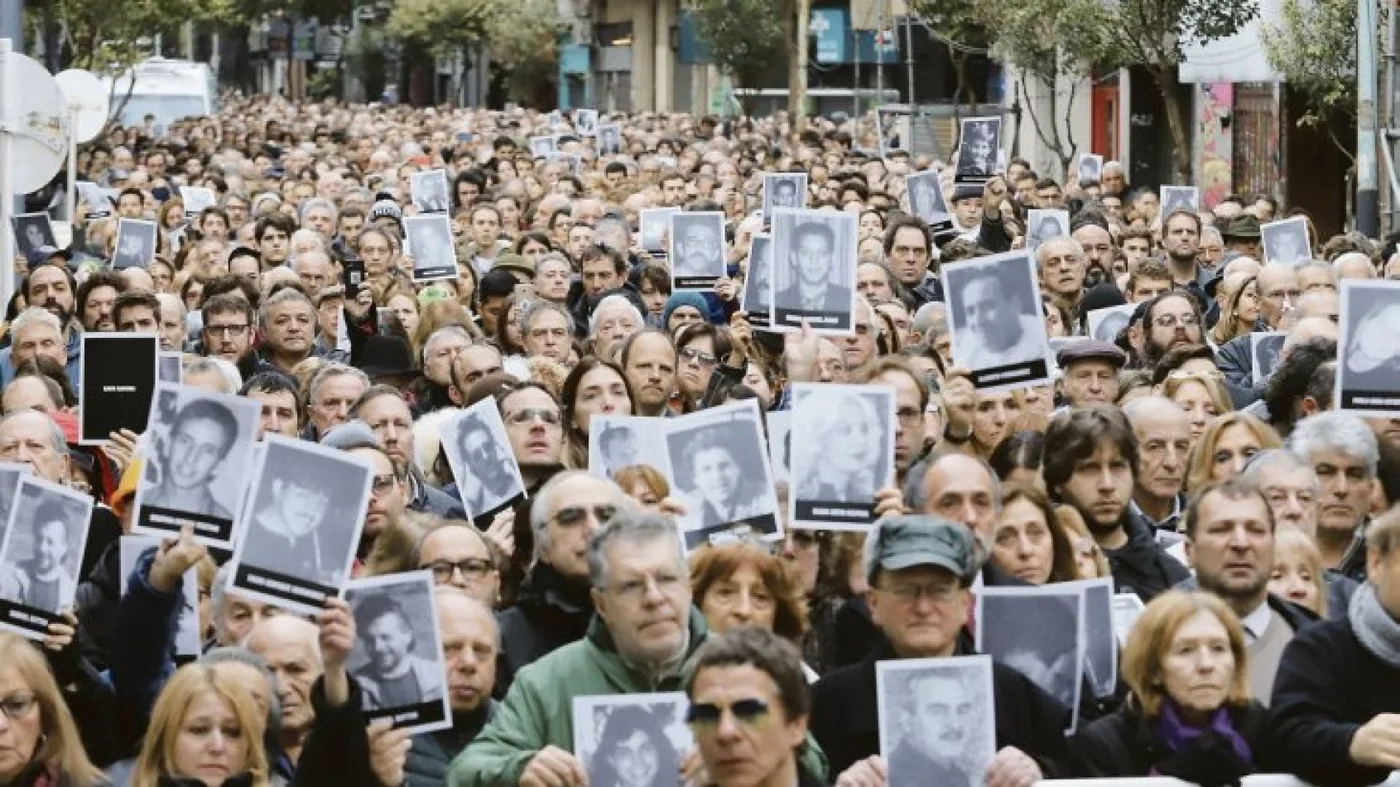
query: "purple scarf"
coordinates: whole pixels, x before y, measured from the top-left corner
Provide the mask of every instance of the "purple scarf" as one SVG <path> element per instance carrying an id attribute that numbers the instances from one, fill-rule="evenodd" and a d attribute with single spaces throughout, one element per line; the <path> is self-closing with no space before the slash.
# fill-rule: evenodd
<path id="1" fill-rule="evenodd" d="M 1235 729 L 1230 718 L 1228 709 L 1225 705 L 1213 712 L 1206 727 L 1191 726 L 1182 720 L 1175 703 L 1168 699 L 1163 703 L 1161 715 L 1154 724 L 1155 730 L 1171 751 L 1176 752 L 1191 741 L 1209 730 L 1216 732 L 1229 741 L 1236 754 L 1245 762 L 1252 764 L 1252 753 L 1248 743 Z"/>

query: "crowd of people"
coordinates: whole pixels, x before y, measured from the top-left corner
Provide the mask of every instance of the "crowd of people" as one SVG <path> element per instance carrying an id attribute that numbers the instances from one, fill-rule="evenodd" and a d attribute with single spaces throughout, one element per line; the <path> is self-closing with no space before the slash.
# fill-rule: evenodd
<path id="1" fill-rule="evenodd" d="M 879 147 L 875 118 L 723 119 L 649 113 L 598 117 L 622 148 L 604 155 L 568 112 L 367 106 L 229 97 L 217 116 L 116 129 L 79 152 L 78 169 L 112 204 L 79 203 L 68 247 L 38 246 L 19 260 L 0 350 L 0 461 L 93 498 L 86 542 L 45 547 L 81 553 L 80 575 L 63 578 L 57 556 L 23 576 L 37 595 L 74 599 L 41 638 L 0 631 L 0 786 L 301 784 L 482 787 L 886 785 L 936 783 L 1025 787 L 1050 777 L 1170 775 L 1204 785 L 1229 785 L 1247 773 L 1286 772 L 1319 785 L 1376 784 L 1400 765 L 1400 461 L 1400 421 L 1338 409 L 1339 294 L 1347 280 L 1400 279 L 1396 242 L 1345 234 L 1319 239 L 1304 263 L 1265 260 L 1259 226 L 1284 216 L 1271 195 L 1236 195 L 1160 215 L 1157 187 L 1134 188 L 1119 162 L 1104 163 L 1101 182 L 1049 178 L 1015 156 L 977 185 L 954 183 L 951 162 Z M 391 606 L 369 617 L 334 596 L 311 618 L 234 589 L 226 552 L 201 544 L 190 527 L 143 553 L 125 573 L 118 558 L 152 443 L 124 429 L 100 446 L 81 445 L 82 335 L 99 332 L 157 333 L 162 350 L 183 353 L 183 385 L 258 402 L 257 441 L 274 434 L 356 454 L 375 467 L 352 573 L 359 578 L 429 571 L 452 727 L 418 735 L 367 718 L 365 697 L 400 692 L 425 669 L 388 641 L 367 668 L 350 654 L 364 629 L 422 612 Z M 752 399 L 765 414 L 790 409 L 794 384 L 883 385 L 895 401 L 892 480 L 831 473 L 824 484 L 872 489 L 879 521 L 859 530 L 796 530 L 687 548 L 675 522 L 687 507 L 663 469 L 647 465 L 589 468 L 590 423 L 595 414 L 669 418 Z M 1115 690 L 1084 693 L 1072 733 L 1069 708 L 1012 665 L 992 663 L 990 707 L 968 708 L 944 682 L 911 680 L 911 726 L 898 743 L 883 739 L 879 665 L 975 656 L 973 598 L 983 587 L 1044 585 L 1100 577 L 1146 606 L 1123 640 Z M 753 237 L 764 231 L 762 174 L 804 172 L 806 208 L 858 216 L 850 332 L 764 331 L 740 308 Z M 979 389 L 954 357 L 942 265 L 1024 248 L 1029 209 L 1066 209 L 1069 234 L 1041 239 L 1033 254 L 1044 330 L 1056 347 L 1051 384 L 1010 390 Z M 707 292 L 675 291 L 667 257 L 640 243 L 640 212 L 657 207 L 723 213 L 726 274 Z M 684 691 L 692 746 L 671 757 L 645 718 L 614 711 L 610 749 L 581 758 L 573 699 Z M 455 240 L 456 277 L 416 283 L 404 220 L 446 206 Z M 504 442 L 482 429 L 462 437 L 466 475 L 453 476 L 441 432 L 453 415 L 489 399 L 504 425 Z M 908 208 L 905 176 L 939 171 L 954 225 L 936 232 Z M 155 221 L 157 252 L 147 266 L 111 267 L 120 219 Z M 840 468 L 850 432 L 875 428 L 875 415 L 836 405 L 820 425 L 830 468 Z M 971 770 L 948 761 L 972 715 L 990 719 L 994 755 Z M 198 584 L 199 653 L 176 658 L 176 633 L 190 582 Z M 1258 373 L 1249 337 L 1266 331 L 1285 335 L 1276 370 Z M 446 170 L 447 206 L 413 199 L 413 174 Z M 1089 313 L 1130 303 L 1132 315 L 1109 337 L 1089 336 Z M 508 484 L 512 464 L 527 493 L 486 516 L 476 499 Z M 179 187 L 210 188 L 217 203 L 187 217 Z M 199 462 L 196 449 L 171 444 L 162 466 Z M 554 154 L 533 155 L 535 137 L 552 137 Z"/>

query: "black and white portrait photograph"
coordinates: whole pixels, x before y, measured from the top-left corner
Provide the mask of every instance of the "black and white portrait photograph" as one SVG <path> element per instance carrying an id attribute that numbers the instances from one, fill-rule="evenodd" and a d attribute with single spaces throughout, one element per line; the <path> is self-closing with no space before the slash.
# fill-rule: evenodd
<path id="1" fill-rule="evenodd" d="M 1062 589 L 1058 583 L 1035 587 L 984 587 L 975 595 L 976 641 L 977 651 L 1015 669 L 1071 710 L 1071 732 L 1075 729 L 1084 670 L 1083 611 L 1083 590 L 1079 588 Z"/>
<path id="2" fill-rule="evenodd" d="M 1265 262 L 1290 264 L 1310 260 L 1312 256 L 1310 237 L 1306 218 L 1301 215 L 1290 218 L 1262 224 L 1261 231 Z"/>
<path id="3" fill-rule="evenodd" d="M 983 183 L 997 173 L 1002 119 L 998 117 L 963 118 L 960 123 L 960 132 L 955 169 L 955 183 Z"/>
<path id="4" fill-rule="evenodd" d="M 1080 155 L 1077 165 L 1077 182 L 1082 185 L 1101 182 L 1104 160 L 1102 155 L 1084 153 Z"/>
<path id="5" fill-rule="evenodd" d="M 191 567 L 182 577 L 180 590 L 183 598 L 178 618 L 175 642 L 175 659 L 177 664 L 197 658 L 203 650 L 199 616 L 200 588 L 197 567 Z M 119 544 L 120 577 L 129 578 L 144 553 L 157 551 L 161 543 L 161 538 L 148 535 L 121 535 Z M 123 580 L 121 584 L 121 595 L 126 597 L 131 584 Z"/>
<path id="6" fill-rule="evenodd" d="M 134 267 L 146 267 L 155 257 L 157 249 L 157 227 L 156 222 L 119 218 L 117 237 L 112 260 L 112 268 L 119 269 Z"/>
<path id="7" fill-rule="evenodd" d="M 648 466 L 663 474 L 666 466 L 665 445 L 665 424 L 664 419 L 596 413 L 589 421 L 589 471 L 601 477 L 613 479 L 619 470 L 631 467 Z"/>
<path id="8" fill-rule="evenodd" d="M 619 155 L 622 151 L 622 139 L 620 126 L 616 124 L 600 124 L 597 129 L 597 143 L 599 155 Z"/>
<path id="9" fill-rule="evenodd" d="M 1023 250 L 946 264 L 942 273 L 952 332 L 951 352 L 956 365 L 971 370 L 974 386 L 985 390 L 1006 390 L 1048 383 L 1049 377 L 1049 351 L 1033 257 Z"/>
<path id="10" fill-rule="evenodd" d="M 1068 237 L 1070 224 L 1068 211 L 1056 209 L 1030 209 L 1027 214 L 1026 251 L 1034 254 L 1041 244 L 1058 237 Z"/>
<path id="11" fill-rule="evenodd" d="M 366 720 L 392 719 L 392 727 L 418 733 L 451 728 L 451 715 L 446 689 L 446 672 L 437 624 L 432 575 L 428 570 L 361 578 L 347 584 L 345 594 L 355 622 L 356 637 L 346 666 L 360 687 Z"/>
<path id="12" fill-rule="evenodd" d="M 1283 345 L 1287 335 L 1286 331 L 1276 331 L 1272 332 L 1251 332 L 1250 341 L 1252 368 L 1252 379 L 1257 384 L 1261 384 L 1270 378 L 1280 365 Z"/>
<path id="13" fill-rule="evenodd" d="M 217 206 L 217 198 L 213 190 L 205 187 L 181 186 L 179 191 L 186 218 L 193 219 L 199 216 L 204 209 Z"/>
<path id="14" fill-rule="evenodd" d="M 752 327 L 761 329 L 768 328 L 772 323 L 773 294 L 772 239 L 771 234 L 755 233 L 751 239 L 747 259 L 747 269 L 741 295 L 740 308 L 746 315 Z"/>
<path id="15" fill-rule="evenodd" d="M 671 214 L 669 259 L 671 264 L 674 291 L 712 291 L 715 283 L 726 274 L 726 248 L 723 212 L 697 212 L 684 211 Z"/>
<path id="16" fill-rule="evenodd" d="M 788 410 L 767 412 L 765 416 L 770 462 L 775 487 L 779 485 L 790 485 L 791 439 L 792 412 Z"/>
<path id="17" fill-rule="evenodd" d="M 1400 411 L 1400 341 L 1395 340 L 1400 334 L 1400 282 L 1383 280 L 1348 280 L 1341 281 L 1338 372 L 1335 398 L 1338 408 L 1378 417 L 1395 418 Z"/>
<path id="18" fill-rule="evenodd" d="M 579 696 L 572 699 L 572 725 L 574 733 L 574 754 L 587 772 L 589 787 L 681 787 L 680 763 L 693 744 L 691 731 L 684 721 L 689 702 L 683 692 L 595 696 Z"/>
<path id="19" fill-rule="evenodd" d="M 799 209 L 806 207 L 807 183 L 808 175 L 804 172 L 784 172 L 780 173 L 765 173 L 762 178 L 762 216 L 771 218 L 774 209 L 783 208 Z"/>
<path id="20" fill-rule="evenodd" d="M 882 158 L 888 157 L 893 151 L 909 151 L 911 147 L 911 116 L 907 108 L 879 107 L 876 113 L 879 126 L 879 153 Z"/>
<path id="21" fill-rule="evenodd" d="M 1184 210 L 1194 213 L 1199 212 L 1199 192 L 1197 187 L 1191 186 L 1165 186 L 1160 186 L 1160 216 L 1164 218 L 1175 210 Z"/>
<path id="22" fill-rule="evenodd" d="M 639 226 L 640 244 L 643 249 L 655 256 L 660 256 L 667 253 L 671 216 L 680 212 L 680 208 L 670 207 L 661 208 L 643 209 L 639 214 Z"/>
<path id="23" fill-rule="evenodd" d="M 932 169 L 906 175 L 906 186 L 909 208 L 912 214 L 925 221 L 936 232 L 952 227 L 952 216 L 947 204 L 939 174 Z"/>
<path id="24" fill-rule="evenodd" d="M 34 639 L 43 639 L 49 623 L 60 620 L 59 612 L 72 605 L 76 592 L 93 502 L 89 495 L 27 475 L 20 479 L 0 548 L 0 629 L 7 629 Z"/>
<path id="25" fill-rule="evenodd" d="M 424 214 L 447 213 L 450 209 L 448 181 L 446 170 L 434 169 L 411 173 L 411 190 L 413 204 Z"/>
<path id="26" fill-rule="evenodd" d="M 446 213 L 408 217 L 402 221 L 412 250 L 414 282 L 425 282 L 456 278 L 458 274 L 457 263 L 450 220 Z"/>
<path id="27" fill-rule="evenodd" d="M 297 612 L 312 614 L 320 611 L 327 596 L 338 595 L 348 578 L 360 539 L 374 476 L 373 464 L 363 457 L 300 440 L 269 434 L 265 439 L 252 476 L 251 489 L 233 559 L 232 589 Z"/>
<path id="28" fill-rule="evenodd" d="M 591 136 L 595 135 L 598 125 L 599 114 L 597 110 L 593 109 L 579 109 L 575 111 L 574 118 L 575 128 L 580 136 Z"/>
<path id="29" fill-rule="evenodd" d="M 442 448 L 447 457 L 465 510 L 470 518 L 476 519 L 499 510 L 525 494 L 525 486 L 495 401 L 488 398 L 477 403 L 443 425 L 441 429 Z"/>
<path id="30" fill-rule="evenodd" d="M 80 445 L 103 445 L 111 439 L 110 435 L 121 429 L 128 429 L 138 434 L 145 432 L 157 381 L 159 338 L 153 334 L 113 333 L 86 333 L 81 334 L 80 421 Z"/>
<path id="31" fill-rule="evenodd" d="M 1140 597 L 1134 592 L 1114 593 L 1112 601 L 1113 631 L 1119 647 L 1123 646 L 1126 642 L 1133 626 L 1145 607 Z"/>
<path id="32" fill-rule="evenodd" d="M 1087 316 L 1087 335 L 1098 340 L 1114 343 L 1119 334 L 1127 327 L 1138 304 L 1130 303 L 1090 310 Z"/>
<path id="33" fill-rule="evenodd" d="M 90 220 L 109 218 L 112 214 L 115 197 L 114 190 L 102 187 L 92 181 L 75 181 L 77 198 L 86 204 L 87 212 L 86 217 Z"/>
<path id="34" fill-rule="evenodd" d="M 985 787 L 987 770 L 996 753 L 995 714 L 991 657 L 984 655 L 926 659 L 901 659 L 876 662 L 880 752 L 886 766 L 886 787 Z"/>
<path id="35" fill-rule="evenodd" d="M 557 144 L 554 136 L 551 135 L 547 136 L 533 136 L 529 138 L 529 148 L 532 156 L 536 158 L 548 158 L 557 152 Z"/>
<path id="36" fill-rule="evenodd" d="M 157 385 L 142 449 L 143 467 L 136 494 L 132 532 L 169 535 L 191 525 L 195 539 L 204 545 L 231 549 L 234 545 L 233 526 L 247 488 L 252 454 L 262 405 L 255 399 L 211 393 L 201 389 L 161 383 Z"/>
<path id="37" fill-rule="evenodd" d="M 1082 608 L 1084 655 L 1083 673 L 1089 687 L 1097 697 L 1111 696 L 1116 689 L 1118 648 L 1114 633 L 1113 602 L 1114 589 L 1111 576 L 1068 583 L 1056 583 L 1081 589 L 1083 594 Z"/>
<path id="38" fill-rule="evenodd" d="M 774 317 L 772 331 L 799 331 L 804 320 L 818 333 L 849 335 L 853 329 L 853 316 L 857 254 L 857 216 L 847 212 L 775 209 L 772 220 L 774 296 Z"/>
<path id="39" fill-rule="evenodd" d="M 183 380 L 183 353 L 176 351 L 158 351 L 158 383 L 180 384 Z"/>
<path id="40" fill-rule="evenodd" d="M 0 462 L 0 543 L 3 543 L 4 535 L 11 507 L 15 499 L 20 479 L 30 474 L 31 470 L 29 464 L 8 462 Z"/>
<path id="41" fill-rule="evenodd" d="M 664 421 L 667 458 L 667 476 L 671 483 L 672 495 L 685 509 L 686 515 L 676 518 L 688 551 L 723 537 L 733 536 L 778 537 L 782 533 L 760 414 L 755 399 L 707 409 Z"/>
<path id="42" fill-rule="evenodd" d="M 12 226 L 17 250 L 22 256 L 44 246 L 57 247 L 55 237 L 49 215 L 43 212 L 18 214 L 12 217 Z"/>
<path id="43" fill-rule="evenodd" d="M 892 387 L 880 385 L 845 385 L 818 383 L 797 383 L 792 386 L 791 446 L 789 508 L 793 525 L 842 530 L 864 530 L 875 521 L 875 492 L 894 483 L 895 395 Z"/>

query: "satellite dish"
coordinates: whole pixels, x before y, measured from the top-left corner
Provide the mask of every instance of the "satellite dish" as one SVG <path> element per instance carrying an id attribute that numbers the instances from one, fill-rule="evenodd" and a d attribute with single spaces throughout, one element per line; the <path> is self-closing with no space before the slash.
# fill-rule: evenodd
<path id="1" fill-rule="evenodd" d="M 68 69 L 56 75 L 55 79 L 62 91 L 72 115 L 72 132 L 76 143 L 84 143 L 96 137 L 107 124 L 110 105 L 110 97 L 96 76 L 89 71 L 78 69 Z"/>
<path id="2" fill-rule="evenodd" d="M 7 63 L 11 76 L 11 84 L 17 88 L 12 96 L 12 156 L 11 160 L 12 188 L 15 194 L 28 194 L 45 186 L 63 167 L 68 148 L 69 116 L 66 99 L 57 82 L 38 62 L 19 53 L 11 52 Z"/>

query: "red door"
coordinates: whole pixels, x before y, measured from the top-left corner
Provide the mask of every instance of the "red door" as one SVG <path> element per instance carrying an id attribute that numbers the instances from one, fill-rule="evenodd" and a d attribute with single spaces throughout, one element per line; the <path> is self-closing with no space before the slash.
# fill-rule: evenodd
<path id="1" fill-rule="evenodd" d="M 1119 88 L 1116 77 L 1094 85 L 1092 96 L 1092 152 L 1104 156 L 1105 160 L 1119 160 Z"/>

